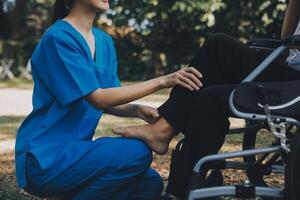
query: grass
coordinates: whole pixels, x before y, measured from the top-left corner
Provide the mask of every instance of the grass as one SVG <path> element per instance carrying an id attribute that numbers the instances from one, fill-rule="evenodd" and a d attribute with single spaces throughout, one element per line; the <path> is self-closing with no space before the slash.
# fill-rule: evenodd
<path id="1" fill-rule="evenodd" d="M 20 117 L 6 116 L 1 116 L 0 119 L 0 141 L 3 140 L 15 139 L 16 135 L 16 132 L 21 121 L 23 121 L 24 117 Z"/>
<path id="2" fill-rule="evenodd" d="M 16 136 L 16 132 L 20 124 L 24 119 L 24 117 L 6 116 L 0 116 L 0 200 L 26 200 L 35 199 L 40 200 L 39 198 L 35 198 L 27 194 L 23 191 L 17 188 L 15 182 L 14 155 L 13 144 Z M 101 124 L 96 128 L 95 138 L 106 136 L 114 136 L 111 130 L 117 126 L 127 126 L 141 124 L 145 123 L 142 120 L 130 118 L 122 118 L 106 115 L 104 115 L 101 120 Z M 161 156 L 154 154 L 154 160 L 152 165 L 161 175 L 166 184 L 169 171 L 169 166 L 171 157 L 171 153 L 177 142 L 182 138 L 181 134 L 172 140 L 169 151 L 166 155 Z M 242 138 L 242 134 L 234 134 L 226 137 L 226 144 L 222 147 L 221 152 L 227 152 L 239 150 L 241 149 Z M 0 81 L 0 88 L 5 88 L 10 87 L 22 89 L 32 89 L 32 82 L 30 81 L 19 79 L 12 81 Z M 230 184 L 237 183 L 241 183 L 246 177 L 244 173 L 239 173 L 235 170 L 227 170 L 224 174 L 226 182 Z M 157 92 L 150 96 L 143 98 L 142 101 L 147 102 L 155 102 L 159 103 L 166 100 L 170 91 L 168 88 Z M 258 146 L 266 145 L 272 142 L 270 135 L 267 131 L 261 131 L 257 140 Z M 270 177 L 268 179 L 272 185 L 281 186 L 282 184 L 282 177 Z M 234 126 L 240 126 L 244 124 L 239 121 L 231 119 Z M 130 85 L 136 82 L 124 82 L 123 85 Z"/>
<path id="3" fill-rule="evenodd" d="M 35 198 L 25 193 L 25 192 L 16 188 L 15 182 L 14 157 L 13 150 L 8 151 L 0 152 L 0 166 L 1 164 L 0 173 L 0 200 L 21 200 L 38 199 L 40 198 Z M 138 119 L 126 118 L 113 117 L 105 114 L 101 120 L 101 124 L 97 127 L 95 136 L 96 138 L 104 136 L 113 136 L 111 129 L 117 126 L 127 126 L 139 124 L 143 124 L 144 122 Z M 15 138 L 16 131 L 20 123 L 25 117 L 2 116 L 4 117 L 0 117 L 0 142 L 7 141 L 13 141 Z M 182 136 L 180 135 L 173 139 L 171 143 L 169 152 L 165 155 L 161 156 L 154 154 L 154 161 L 152 167 L 156 168 L 162 176 L 164 181 L 166 182 L 168 177 L 171 154 L 172 149 L 174 149 L 176 143 Z M 227 136 L 226 141 L 226 145 L 224 145 L 221 151 L 224 152 L 238 150 L 241 148 L 240 146 L 242 139 L 242 134 L 237 134 L 235 135 Z M 237 174 L 235 170 L 228 170 L 224 175 L 225 179 L 227 183 L 241 183 L 244 178 L 246 177 L 244 173 Z M 258 142 L 259 145 L 269 144 L 270 142 L 269 132 L 261 132 Z M 273 185 L 279 185 L 283 183 L 279 179 L 270 178 Z"/>
<path id="4" fill-rule="evenodd" d="M 14 153 L 10 146 L 2 146 L 1 142 L 13 141 L 16 135 L 16 131 L 24 117 L 2 116 L 0 119 L 0 144 L 1 148 L 0 155 L 0 166 L 1 164 L 0 173 L 0 200 L 19 200 L 40 199 L 38 198 L 34 198 L 27 194 L 23 191 L 18 189 L 15 184 L 15 180 L 14 157 Z M 111 129 L 119 125 L 124 126 L 135 125 L 144 123 L 142 120 L 129 118 L 122 118 L 104 115 L 101 120 L 101 125 L 98 126 L 96 130 L 95 138 L 106 136 L 116 136 L 112 133 Z M 165 180 L 168 173 L 168 162 L 164 162 L 170 159 L 170 152 L 166 155 L 162 156 L 154 155 L 155 162 L 153 164 L 154 167 L 160 168 L 160 172 Z M 171 147 L 174 148 L 174 142 L 172 142 Z M 1 149 L 3 147 L 10 150 Z"/>
<path id="5" fill-rule="evenodd" d="M 0 88 L 10 88 L 27 89 L 32 89 L 33 87 L 33 81 L 31 80 L 29 80 L 21 78 L 17 78 L 12 80 L 7 79 L 3 80 L 0 80 Z"/>

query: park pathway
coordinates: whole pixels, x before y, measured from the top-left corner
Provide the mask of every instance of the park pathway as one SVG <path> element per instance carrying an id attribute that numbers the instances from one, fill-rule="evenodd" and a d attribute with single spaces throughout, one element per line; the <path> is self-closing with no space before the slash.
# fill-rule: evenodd
<path id="1" fill-rule="evenodd" d="M 0 116 L 24 116 L 28 114 L 32 109 L 31 97 L 32 95 L 32 90 L 28 89 L 27 89 L 26 89 L 4 88 L 6 89 L 0 89 Z"/>

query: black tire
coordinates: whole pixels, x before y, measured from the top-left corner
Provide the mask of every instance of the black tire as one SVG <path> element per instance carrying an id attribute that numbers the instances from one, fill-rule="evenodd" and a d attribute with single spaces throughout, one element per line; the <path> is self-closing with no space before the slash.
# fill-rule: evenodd
<path id="1" fill-rule="evenodd" d="M 286 195 L 286 200 L 300 200 L 300 130 L 297 130 L 292 140 L 291 147 L 291 151 L 288 155 L 285 172 Z"/>
<path id="2" fill-rule="evenodd" d="M 258 123 L 254 121 L 247 121 L 246 124 L 247 124 L 247 128 L 245 132 L 245 134 L 243 138 L 243 150 L 254 149 L 256 148 L 256 142 L 258 131 L 262 128 L 264 128 L 264 125 L 262 123 Z M 251 183 L 251 184 L 259 186 L 267 186 L 267 185 L 264 180 L 264 174 L 257 172 L 258 171 L 254 168 L 250 168 L 246 170 L 247 175 Z M 244 162 L 251 163 L 257 163 L 257 159 L 255 155 L 253 156 L 251 156 L 243 157 Z"/>
<path id="3" fill-rule="evenodd" d="M 254 121 L 247 121 L 247 128 L 245 132 L 245 134 L 243 138 L 243 150 L 251 149 L 255 149 L 256 147 L 256 142 L 258 135 L 259 130 L 263 128 L 267 129 L 269 127 L 264 123 L 258 123 Z M 283 165 L 282 159 L 282 155 L 280 152 L 276 152 L 278 153 L 266 154 L 258 156 L 251 156 L 243 157 L 244 162 L 255 164 L 257 167 L 262 166 L 273 165 L 276 161 L 277 163 L 278 164 Z M 248 178 L 250 181 L 252 185 L 264 187 L 271 187 L 265 180 L 265 176 L 270 174 L 267 171 L 267 173 L 263 171 L 258 171 L 256 167 L 249 167 L 246 171 Z M 267 197 L 261 197 L 261 199 L 266 200 L 277 200 L 277 198 Z"/>

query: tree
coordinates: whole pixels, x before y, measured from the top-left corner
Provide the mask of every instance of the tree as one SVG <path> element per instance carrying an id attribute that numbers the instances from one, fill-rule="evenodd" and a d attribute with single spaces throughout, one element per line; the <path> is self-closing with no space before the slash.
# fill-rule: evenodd
<path id="1" fill-rule="evenodd" d="M 13 1 L 3 0 L 1 1 L 2 7 L 6 4 L 7 10 L 3 18 L 0 12 L 1 22 L 5 24 L 4 27 L 8 30 L 4 41 L 1 42 L 4 48 L 3 49 L 2 56 L 5 57 L 14 58 L 15 62 L 13 70 L 16 75 L 18 72 L 17 67 L 26 66 L 27 63 L 36 45 L 42 34 L 50 24 L 49 20 L 51 15 L 52 5 L 54 2 L 54 0 L 17 0 Z M 5 9 L 1 9 L 2 11 Z"/>
<path id="2" fill-rule="evenodd" d="M 106 18 L 112 21 L 112 24 L 105 24 L 101 16 L 98 21 L 100 25 L 113 35 L 117 47 L 120 69 L 120 73 L 123 79 L 132 79 L 139 80 L 161 75 L 175 70 L 189 63 L 195 52 L 205 40 L 210 33 L 223 32 L 243 41 L 255 37 L 269 37 L 278 38 L 280 34 L 281 25 L 286 7 L 287 0 L 274 1 L 272 0 L 219 0 L 111 0 L 111 10 L 106 14 Z M 15 0 L 15 5 L 10 12 L 6 13 L 4 17 L 8 18 L 13 21 L 11 31 L 9 37 L 14 45 L 14 55 L 18 57 L 17 65 L 24 65 L 31 54 L 36 44 L 50 23 L 54 0 Z M 3 19 L 3 12 L 0 11 L 1 23 L 8 21 Z M 0 0 L 1 4 L 11 2 L 11 0 Z"/>
<path id="3" fill-rule="evenodd" d="M 146 72 L 144 78 L 163 74 L 179 68 L 190 61 L 192 56 L 210 33 L 221 32 L 227 33 L 238 39 L 245 40 L 254 37 L 279 37 L 280 29 L 286 5 L 286 1 L 256 0 L 253 1 L 243 0 L 236 1 L 230 0 L 166 0 L 162 1 L 156 0 L 115 0 L 112 4 L 112 11 L 108 17 L 113 20 L 113 24 L 118 28 L 131 27 L 131 31 L 124 35 L 120 34 L 115 36 L 116 41 L 120 57 L 120 65 L 127 79 L 129 74 L 132 78 L 139 77 L 142 71 Z"/>

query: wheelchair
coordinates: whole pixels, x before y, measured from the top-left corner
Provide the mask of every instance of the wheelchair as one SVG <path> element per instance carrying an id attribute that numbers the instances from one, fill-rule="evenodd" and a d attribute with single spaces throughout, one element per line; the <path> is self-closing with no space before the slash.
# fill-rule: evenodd
<path id="1" fill-rule="evenodd" d="M 254 199 L 257 197 L 264 200 L 273 200 L 277 199 L 292 200 L 300 200 L 300 92 L 300 77 L 298 81 L 283 82 L 277 83 L 253 82 L 255 78 L 271 64 L 278 57 L 291 48 L 296 48 L 300 46 L 300 35 L 295 35 L 288 38 L 282 41 L 270 39 L 254 39 L 247 44 L 258 51 L 267 51 L 271 52 L 261 64 L 255 68 L 236 89 L 230 94 L 229 103 L 230 108 L 236 117 L 246 120 L 245 128 L 231 129 L 228 134 L 233 134 L 244 133 L 242 149 L 241 151 L 209 155 L 199 160 L 194 167 L 193 171 L 186 195 L 186 199 L 190 200 L 199 199 L 213 199 L 223 196 L 228 196 L 240 199 Z M 247 177 L 243 184 L 230 186 L 218 186 L 208 187 L 204 184 L 210 171 L 221 171 L 219 170 L 231 169 L 242 170 L 246 172 Z M 274 137 L 274 142 L 268 146 L 260 148 L 256 148 L 256 142 L 258 131 L 262 129 L 267 129 Z M 281 174 L 284 178 L 284 183 L 282 187 L 272 187 L 266 182 L 264 177 L 271 174 Z M 242 161 L 233 161 L 228 159 L 243 158 Z M 176 148 L 181 145 L 179 141 Z"/>

